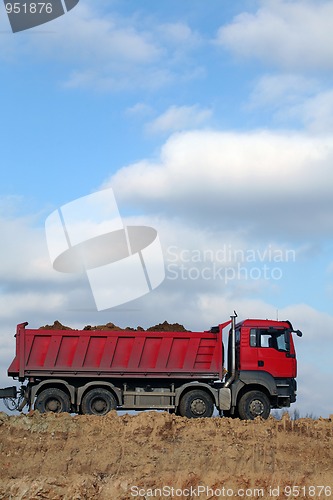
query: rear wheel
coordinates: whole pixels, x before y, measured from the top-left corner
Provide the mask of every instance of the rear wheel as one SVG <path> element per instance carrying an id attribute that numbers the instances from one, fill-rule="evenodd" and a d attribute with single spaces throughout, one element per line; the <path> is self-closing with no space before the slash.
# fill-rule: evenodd
<path id="1" fill-rule="evenodd" d="M 71 408 L 71 404 L 69 396 L 65 392 L 60 389 L 56 388 L 49 388 L 45 389 L 39 393 L 36 399 L 35 405 L 35 409 L 42 413 L 50 412 L 57 413 L 66 412 L 70 412 Z"/>
<path id="2" fill-rule="evenodd" d="M 239 415 L 242 420 L 252 420 L 257 417 L 261 417 L 264 419 L 268 419 L 270 412 L 270 403 L 268 398 L 263 392 L 259 391 L 251 391 L 246 393 L 241 397 L 238 405 L 238 409 Z"/>
<path id="3" fill-rule="evenodd" d="M 212 399 L 205 391 L 199 390 L 192 390 L 184 395 L 181 399 L 179 407 L 179 412 L 181 416 L 185 416 L 191 418 L 209 417 L 213 415 L 214 405 Z"/>
<path id="4" fill-rule="evenodd" d="M 85 395 L 82 400 L 81 408 L 83 414 L 94 415 L 102 416 L 113 410 L 117 408 L 117 403 L 115 398 L 111 392 L 106 389 L 102 388 L 96 388 L 89 390 Z"/>

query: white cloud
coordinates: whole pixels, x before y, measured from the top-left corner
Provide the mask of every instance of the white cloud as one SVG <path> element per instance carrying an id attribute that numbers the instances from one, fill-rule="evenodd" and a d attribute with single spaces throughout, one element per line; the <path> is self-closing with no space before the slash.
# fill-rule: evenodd
<path id="1" fill-rule="evenodd" d="M 144 117 L 151 114 L 153 112 L 153 108 L 149 105 L 143 102 L 139 102 L 126 109 L 126 115 L 131 116 L 140 117 Z"/>
<path id="2" fill-rule="evenodd" d="M 137 88 L 156 89 L 183 79 L 191 79 L 201 77 L 201 72 L 197 67 L 197 63 L 188 56 L 196 46 L 198 37 L 185 23 L 164 24 L 155 19 L 147 19 L 138 13 L 127 17 L 117 14 L 115 10 L 100 3 L 87 1 L 79 3 L 75 9 L 48 24 L 48 31 L 41 27 L 14 36 L 8 29 L 8 36 L 2 36 L 3 51 L 0 44 L 0 57 L 8 61 L 15 61 L 20 58 L 31 61 L 34 66 L 46 60 L 55 64 L 60 64 L 59 79 L 66 88 L 88 88 L 100 91 L 116 91 Z M 0 27 L 8 20 L 2 20 Z M 40 36 L 35 36 L 37 31 Z"/>
<path id="3" fill-rule="evenodd" d="M 282 235 L 293 240 L 304 236 L 325 235 L 333 230 L 331 187 L 333 182 L 333 172 L 331 166 L 333 158 L 333 145 L 331 137 L 316 137 L 288 132 L 277 133 L 265 131 L 256 131 L 249 133 L 230 133 L 214 131 L 193 131 L 172 135 L 163 146 L 159 157 L 155 162 L 143 161 L 121 169 L 109 180 L 118 198 L 131 203 L 136 199 L 136 204 L 147 210 L 183 218 L 190 223 L 201 223 L 210 228 L 217 227 L 224 229 L 240 227 L 258 237 L 265 235 Z"/>
<path id="4" fill-rule="evenodd" d="M 319 93 L 306 100 L 303 104 L 291 108 L 289 113 L 300 117 L 304 123 L 307 129 L 315 133 L 327 134 L 333 130 L 333 90 L 330 89 Z"/>
<path id="5" fill-rule="evenodd" d="M 258 79 L 250 96 L 249 103 L 249 108 L 266 107 L 271 108 L 274 110 L 284 109 L 289 106 L 304 102 L 307 98 L 320 90 L 320 86 L 317 80 L 308 78 L 290 73 L 291 74 L 272 74 L 264 75 Z"/>
<path id="6" fill-rule="evenodd" d="M 333 131 L 333 92 L 330 88 L 326 89 L 324 83 L 312 78 L 308 78 L 292 74 L 277 74 L 273 75 L 265 75 L 258 79 L 250 96 L 249 101 L 246 107 L 250 111 L 254 111 L 263 109 L 271 113 L 274 119 L 281 124 L 294 122 L 312 134 L 322 134 L 326 135 Z"/>
<path id="7" fill-rule="evenodd" d="M 153 91 L 165 86 L 174 84 L 177 79 L 187 78 L 187 76 L 178 75 L 166 68 L 148 67 L 142 71 L 142 68 L 138 68 L 132 67 L 125 70 L 116 71 L 111 68 L 105 67 L 97 70 L 91 68 L 75 70 L 71 71 L 67 79 L 63 84 L 63 88 L 68 88 L 75 89 L 79 88 L 90 89 L 101 92 L 113 92 L 133 90 L 133 87 Z"/>
<path id="8" fill-rule="evenodd" d="M 159 38 L 169 45 L 176 46 L 177 50 L 176 54 L 177 53 L 183 53 L 200 45 L 202 42 L 201 38 L 199 34 L 194 32 L 188 25 L 182 22 L 177 22 L 173 23 L 169 23 L 161 24 L 156 27 L 156 32 Z"/>
<path id="9" fill-rule="evenodd" d="M 217 43 L 241 57 L 256 58 L 269 65 L 273 65 L 294 71 L 314 69 L 331 70 L 333 58 L 332 32 L 333 28 L 333 4 L 329 1 L 319 1 L 309 0 L 296 2 L 284 0 L 266 0 L 261 2 L 262 6 L 254 14 L 244 13 L 237 15 L 231 24 L 220 27 L 217 37 Z"/>
<path id="10" fill-rule="evenodd" d="M 188 106 L 174 106 L 176 105 L 170 107 L 163 113 L 148 124 L 146 128 L 149 133 L 163 133 L 192 128 L 196 128 L 209 120 L 212 115 L 212 111 L 206 108 L 202 108 L 198 105 Z"/>
<path id="11" fill-rule="evenodd" d="M 73 61 L 78 64 L 85 63 L 98 68 L 102 63 L 118 65 L 129 63 L 134 64 L 147 64 L 157 59 L 161 54 L 160 49 L 149 34 L 135 27 L 131 22 L 114 15 L 101 12 L 91 4 L 81 3 L 69 14 L 56 19 L 52 24 L 53 32 L 43 39 L 43 44 L 33 39 L 32 42 L 39 54 L 49 55 L 53 51 L 52 56 L 56 59 Z"/>

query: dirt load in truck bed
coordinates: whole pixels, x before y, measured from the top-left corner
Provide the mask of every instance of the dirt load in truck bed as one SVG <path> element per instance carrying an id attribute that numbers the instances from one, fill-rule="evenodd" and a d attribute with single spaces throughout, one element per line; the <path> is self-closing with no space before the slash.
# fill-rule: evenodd
<path id="1" fill-rule="evenodd" d="M 291 485 L 300 487 L 299 498 L 328 498 L 327 492 L 333 491 L 333 418 L 316 420 L 302 419 L 294 421 L 285 416 L 279 422 L 272 417 L 265 421 L 243 421 L 217 417 L 191 420 L 162 412 L 143 412 L 137 415 L 117 415 L 114 411 L 103 417 L 87 416 L 72 416 L 68 414 L 40 414 L 36 412 L 19 416 L 9 416 L 0 412 L 0 499 L 89 499 L 110 500 L 138 498 L 198 498 L 203 499 L 236 496 L 247 498 L 294 498 L 286 493 Z M 325 490 L 319 491 L 321 485 L 330 488 Z"/>
<path id="2" fill-rule="evenodd" d="M 169 323 L 165 320 L 164 322 L 147 328 L 147 331 L 160 331 L 183 332 L 189 331 L 184 326 L 177 323 Z M 122 331 L 126 330 L 137 331 L 141 331 L 145 330 L 140 326 L 136 328 L 129 327 L 123 328 L 120 327 L 111 322 L 109 322 L 103 325 L 95 325 L 97 326 L 86 325 L 82 330 L 109 330 Z M 72 328 L 64 325 L 56 319 L 52 325 L 45 325 L 40 327 L 40 329 L 59 330 L 72 330 Z"/>

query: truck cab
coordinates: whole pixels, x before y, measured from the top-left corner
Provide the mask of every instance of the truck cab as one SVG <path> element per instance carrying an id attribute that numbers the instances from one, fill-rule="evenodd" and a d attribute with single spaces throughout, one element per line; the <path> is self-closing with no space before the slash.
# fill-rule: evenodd
<path id="1" fill-rule="evenodd" d="M 225 387 L 230 387 L 231 393 L 231 408 L 223 413 L 229 416 L 239 416 L 243 418 L 254 418 L 260 416 L 267 418 L 271 408 L 280 408 L 289 407 L 291 403 L 296 402 L 296 386 L 297 364 L 293 337 L 293 332 L 300 336 L 302 332 L 295 331 L 289 321 L 282 321 L 251 319 L 247 319 L 236 324 L 229 332 L 228 345 L 228 371 Z"/>

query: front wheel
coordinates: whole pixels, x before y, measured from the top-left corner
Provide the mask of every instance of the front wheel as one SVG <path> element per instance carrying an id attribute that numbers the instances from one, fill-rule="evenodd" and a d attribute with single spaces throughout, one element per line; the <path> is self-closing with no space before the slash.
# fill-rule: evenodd
<path id="1" fill-rule="evenodd" d="M 241 397 L 238 405 L 238 409 L 239 415 L 242 420 L 252 420 L 257 417 L 261 417 L 264 419 L 268 419 L 270 412 L 270 403 L 268 398 L 263 392 L 259 391 L 251 391 L 246 393 Z"/>
<path id="2" fill-rule="evenodd" d="M 35 409 L 42 413 L 52 412 L 53 413 L 70 412 L 71 408 L 71 404 L 69 396 L 65 392 L 60 389 L 56 388 L 47 388 L 39 393 L 36 399 L 35 405 Z"/>
<path id="3" fill-rule="evenodd" d="M 117 403 L 115 398 L 111 392 L 106 389 L 102 388 L 95 388 L 87 392 L 83 398 L 81 408 L 83 414 L 94 415 L 102 416 L 113 410 L 117 408 Z"/>
<path id="4" fill-rule="evenodd" d="M 190 418 L 210 417 L 213 414 L 214 406 L 212 399 L 205 391 L 199 390 L 192 390 L 184 395 L 181 399 L 179 407 L 179 411 L 180 415 Z"/>

